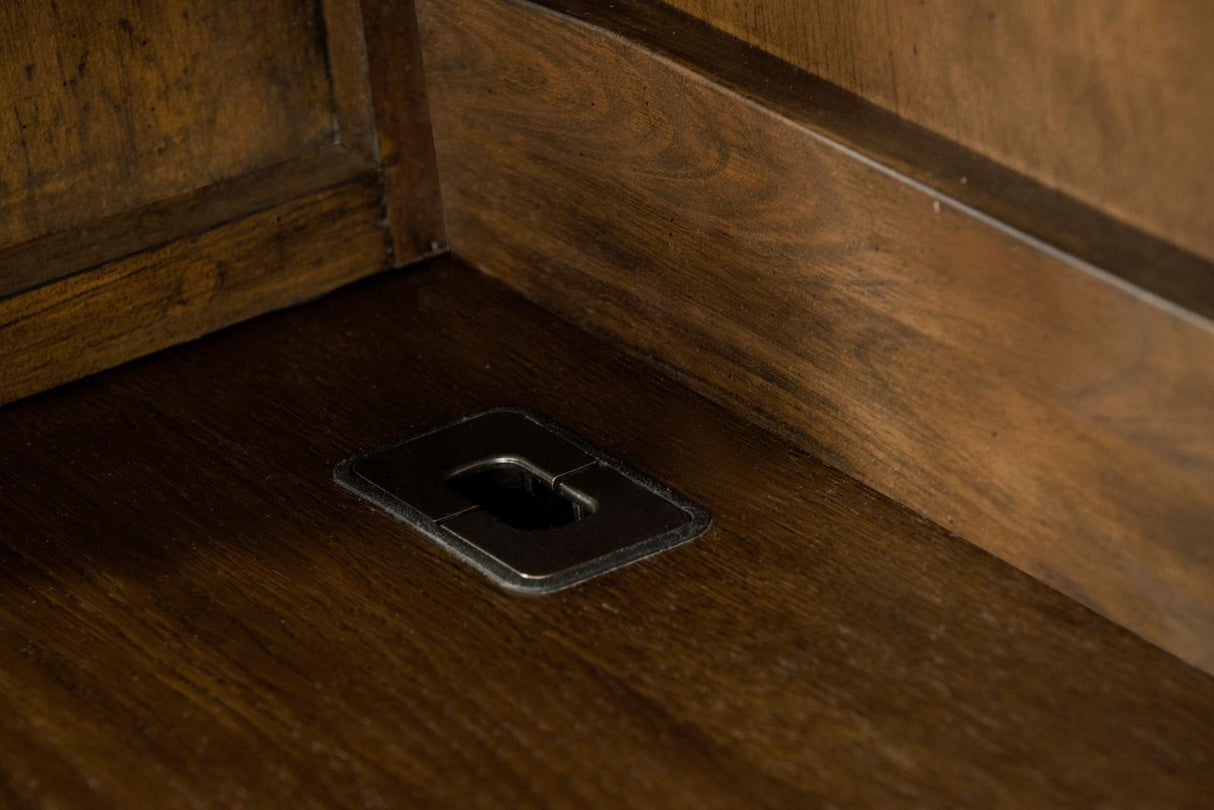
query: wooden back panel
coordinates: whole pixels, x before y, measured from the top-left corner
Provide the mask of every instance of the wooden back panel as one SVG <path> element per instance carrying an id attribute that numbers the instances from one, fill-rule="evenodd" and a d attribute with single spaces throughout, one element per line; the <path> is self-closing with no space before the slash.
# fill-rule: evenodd
<path id="1" fill-rule="evenodd" d="M 1082 4 L 1067 0 L 1016 0 L 983 4 L 959 0 L 926 0 L 912 3 L 881 0 L 667 0 L 673 5 L 862 97 L 1134 225 L 1208 257 L 1214 257 L 1214 149 L 1214 13 L 1204 0 L 1119 0 Z"/>
<path id="2" fill-rule="evenodd" d="M 285 4 L 268 0 L 139 3 L 124 0 L 72 3 L 32 0 L 2 5 L 0 19 L 0 97 L 7 101 L 0 109 L 0 246 L 9 246 L 190 191 L 284 160 L 332 140 L 331 101 L 320 0 Z"/>
<path id="3" fill-rule="evenodd" d="M 391 51 L 368 55 L 359 0 L 140 2 L 121 0 L 75 3 L 32 0 L 0 6 L 0 192 L 0 402 L 18 398 L 275 307 L 314 297 L 340 283 L 443 248 L 435 178 L 417 166 L 433 166 L 428 120 L 415 105 L 377 131 L 371 97 L 371 69 L 389 73 L 417 58 L 411 3 L 392 3 L 400 20 L 383 26 L 382 3 L 365 3 L 375 31 L 394 34 Z M 379 141 L 390 144 L 394 164 L 413 167 L 412 173 L 388 178 L 388 192 L 413 212 L 414 218 L 383 225 Z M 420 71 L 401 83 L 405 99 L 421 95 Z"/>
<path id="4" fill-rule="evenodd" d="M 823 87 L 758 62 L 723 81 L 721 59 L 750 60 L 718 32 L 693 27 L 647 3 L 565 0 L 553 11 L 511 0 L 423 0 L 418 7 L 448 228 L 456 252 L 586 326 L 618 336 L 698 389 L 798 441 L 889 495 L 1194 663 L 1214 669 L 1214 565 L 1209 554 L 1214 507 L 1214 325 L 1209 318 L 1209 265 L 1107 221 L 1066 254 L 1031 233 L 1051 235 L 1057 223 L 1099 223 L 1090 211 L 970 156 L 968 182 L 944 179 L 961 149 L 881 111 L 834 98 Z M 1185 267 L 1177 301 L 1141 288 L 1113 270 L 1092 264 L 1111 244 L 1125 244 L 1147 278 Z M 1017 231 L 977 208 L 1030 213 Z M 1020 188 L 1027 205 L 1003 198 L 1008 188 Z M 892 160 L 876 151 L 890 144 L 905 151 Z"/>

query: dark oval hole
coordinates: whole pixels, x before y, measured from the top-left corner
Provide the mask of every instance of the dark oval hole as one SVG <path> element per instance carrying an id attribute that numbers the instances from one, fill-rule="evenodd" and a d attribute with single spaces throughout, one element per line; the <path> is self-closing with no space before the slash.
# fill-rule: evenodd
<path id="1" fill-rule="evenodd" d="M 594 512 L 594 504 L 591 499 L 564 485 L 553 486 L 519 459 L 493 459 L 459 470 L 448 478 L 448 486 L 502 522 L 517 530 L 528 531 L 544 530 L 571 523 Z"/>

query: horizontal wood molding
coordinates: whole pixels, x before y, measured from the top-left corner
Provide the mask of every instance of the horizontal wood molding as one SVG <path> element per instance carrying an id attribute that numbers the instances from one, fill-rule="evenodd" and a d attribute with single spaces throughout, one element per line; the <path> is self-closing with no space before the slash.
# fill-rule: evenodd
<path id="1" fill-rule="evenodd" d="M 912 3 L 883 0 L 666 0 L 724 30 L 909 119 L 1142 228 L 1214 259 L 1214 231 L 1209 213 L 1214 206 L 1214 50 L 1214 16 L 1208 3 L 1188 0 L 1124 0 L 1079 4 L 1066 0 L 1022 0 L 983 4 L 959 0 L 924 0 Z"/>
<path id="2" fill-rule="evenodd" d="M 908 179 L 923 183 L 957 201 L 1064 251 L 1121 280 L 1210 319 L 1214 319 L 1214 262 L 1130 227 L 1115 218 L 897 116 L 876 105 L 736 39 L 721 34 L 702 22 L 661 4 L 627 0 L 606 4 L 591 0 L 550 0 L 546 6 L 624 37 L 741 96 L 838 145 L 849 148 Z"/>
<path id="3" fill-rule="evenodd" d="M 375 164 L 347 146 L 335 144 L 307 152 L 295 158 L 209 186 L 7 248 L 0 248 L 0 298 L 72 275 L 79 271 L 182 238 L 330 187 L 375 170 Z"/>
<path id="4" fill-rule="evenodd" d="M 542 303 L 595 330 L 616 336 L 712 397 L 814 449 L 832 463 L 1197 665 L 1214 670 L 1214 430 L 1214 341 L 1204 263 L 1021 178 L 1005 193 L 996 180 L 1017 176 L 790 68 L 726 58 L 741 45 L 706 26 L 664 32 L 646 23 L 674 11 L 641 3 L 561 2 L 561 11 L 508 0 L 418 0 L 418 10 L 448 230 L 455 250 Z M 1118 243 L 1149 267 L 1093 263 Z M 1052 239 L 1059 214 L 1091 228 L 1068 240 Z M 1024 210 L 1025 199 L 1043 202 L 1045 210 Z M 958 161 L 974 172 L 950 176 Z"/>
<path id="5" fill-rule="evenodd" d="M 0 402 L 10 401 L 183 341 L 264 312 L 315 297 L 339 285 L 382 269 L 385 265 L 384 236 L 379 224 L 380 196 L 378 172 L 366 171 L 353 179 L 214 228 L 0 300 Z"/>

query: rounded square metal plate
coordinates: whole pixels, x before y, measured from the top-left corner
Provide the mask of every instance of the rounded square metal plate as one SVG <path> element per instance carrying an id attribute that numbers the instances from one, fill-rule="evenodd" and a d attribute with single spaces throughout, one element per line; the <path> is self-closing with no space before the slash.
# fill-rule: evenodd
<path id="1" fill-rule="evenodd" d="M 359 454 L 340 464 L 334 475 L 339 484 L 397 517 L 505 587 L 527 592 L 550 592 L 564 588 L 696 538 L 709 528 L 711 520 L 703 508 L 609 455 L 532 410 L 504 407 L 476 413 L 412 438 Z M 448 484 L 452 476 L 482 463 L 520 463 L 552 488 L 565 488 L 595 507 L 576 520 L 536 531 L 509 525 Z"/>

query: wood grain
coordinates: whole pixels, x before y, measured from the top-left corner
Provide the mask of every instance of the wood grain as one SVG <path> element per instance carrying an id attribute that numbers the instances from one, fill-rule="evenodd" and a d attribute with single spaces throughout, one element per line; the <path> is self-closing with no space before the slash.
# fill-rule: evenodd
<path id="1" fill-rule="evenodd" d="M 0 154 L 0 313 L 0 354 L 8 364 L 0 381 L 0 402 L 13 399 L 273 308 L 319 295 L 338 284 L 391 264 L 403 264 L 446 247 L 411 7 L 389 9 L 373 17 L 390 41 L 375 63 L 390 92 L 405 88 L 405 107 L 384 107 L 388 144 L 384 184 L 389 231 L 373 253 L 374 234 L 383 229 L 383 207 L 365 196 L 380 161 L 361 8 L 358 0 L 309 0 L 297 3 L 166 3 L 153 8 L 122 0 L 67 9 L 41 0 L 0 11 L 0 88 L 11 91 L 12 109 L 0 109 L 0 139 L 13 154 Z M 194 290 L 175 303 L 176 287 Z M 282 216 L 293 218 L 284 232 Z"/>
<path id="2" fill-rule="evenodd" d="M 375 170 L 375 164 L 344 145 L 334 144 L 241 176 L 105 218 L 90 221 L 18 245 L 0 249 L 0 299 L 131 254 L 186 237 L 330 187 Z"/>
<path id="3" fill-rule="evenodd" d="M 284 3 L 268 0 L 141 3 L 131 0 L 67 3 L 33 0 L 0 6 L 0 176 L 0 245 L 9 246 L 198 189 L 293 157 L 333 140 L 332 103 L 319 1 Z"/>
<path id="4" fill-rule="evenodd" d="M 362 0 L 362 7 L 375 110 L 379 153 L 383 164 L 385 205 L 394 264 L 399 264 L 447 249 L 447 243 L 440 186 L 435 159 L 433 137 L 413 0 Z"/>
<path id="5" fill-rule="evenodd" d="M 1214 263 L 1131 227 L 1093 208 L 895 115 L 878 106 L 734 38 L 722 35 L 703 22 L 662 4 L 628 0 L 604 4 L 591 0 L 547 0 L 544 6 L 623 37 L 674 62 L 832 142 L 941 193 L 1028 236 L 1036 238 L 1130 284 L 1214 321 Z"/>
<path id="6" fill-rule="evenodd" d="M 668 0 L 672 4 L 829 81 L 1131 223 L 1208 257 L 1214 257 L 1214 229 L 1208 212 L 1214 207 L 1214 107 L 1208 100 L 1214 97 L 1214 17 L 1207 3 L 1189 0 L 1125 0 L 1096 4 L 1077 4 L 1060 0 L 1023 0 L 987 5 L 949 0 L 903 3 L 880 0 L 823 0 L 809 4 L 795 0 Z"/>
<path id="7" fill-rule="evenodd" d="M 344 183 L 215 228 L 4 299 L 0 299 L 0 402 L 7 402 L 271 310 L 314 297 L 345 283 L 385 267 L 384 239 L 378 225 L 379 181 L 374 170 Z"/>
<path id="8" fill-rule="evenodd" d="M 8 407 L 0 424 L 0 488 L 5 506 L 0 552 L 0 794 L 9 806 L 28 806 L 795 807 L 816 806 L 1205 807 L 1214 784 L 1214 681 L 945 531 L 466 269 L 442 267 L 379 279 Z M 348 454 L 501 402 L 534 406 L 708 506 L 713 532 L 686 546 L 549 598 L 523 598 L 502 591 L 331 481 L 333 467 Z"/>
<path id="9" fill-rule="evenodd" d="M 378 160 L 378 147 L 375 134 L 375 117 L 371 95 L 369 71 L 360 0 L 323 0 L 326 63 L 330 80 L 336 141 L 356 151 L 369 160 Z"/>
<path id="10" fill-rule="evenodd" d="M 714 81 L 682 62 L 606 30 L 526 4 L 485 0 L 422 1 L 418 5 L 448 227 L 456 250 L 545 305 L 625 342 L 710 396 L 791 437 L 868 483 L 1201 667 L 1214 668 L 1214 567 L 1208 550 L 1214 509 L 1214 329 L 1211 321 L 991 220 L 955 199 L 864 157 L 783 108 L 773 111 Z"/>

